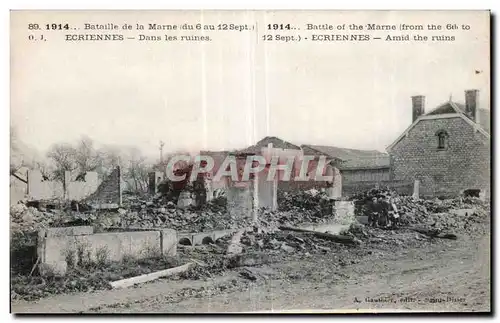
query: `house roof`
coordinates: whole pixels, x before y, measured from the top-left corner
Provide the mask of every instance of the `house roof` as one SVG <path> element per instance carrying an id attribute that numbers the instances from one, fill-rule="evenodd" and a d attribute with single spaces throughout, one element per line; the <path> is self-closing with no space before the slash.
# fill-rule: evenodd
<path id="1" fill-rule="evenodd" d="M 215 162 L 219 161 L 223 161 L 229 154 L 229 151 L 200 151 L 200 155 L 209 156 L 213 158 Z"/>
<path id="2" fill-rule="evenodd" d="M 217 172 L 219 168 L 223 163 L 226 158 L 230 153 L 229 151 L 200 151 L 200 155 L 205 156 L 209 156 L 213 158 L 214 162 L 214 164 L 212 170 L 215 174 Z"/>
<path id="3" fill-rule="evenodd" d="M 375 150 L 362 150 L 342 148 L 331 146 L 309 145 L 303 145 L 302 148 L 307 147 L 331 158 L 336 158 L 342 160 L 342 162 L 339 168 L 344 170 L 353 169 L 371 169 L 390 168 L 390 160 L 389 155 Z"/>
<path id="4" fill-rule="evenodd" d="M 428 116 L 433 115 L 438 115 L 452 113 L 460 113 L 472 120 L 470 116 L 466 112 L 464 104 L 451 101 L 442 104 L 437 107 L 424 115 Z M 477 108 L 476 113 L 476 121 L 482 129 L 489 133 L 490 133 L 490 122 L 491 118 L 490 114 L 490 110 Z"/>
<path id="5" fill-rule="evenodd" d="M 455 102 L 451 101 L 451 100 L 440 105 L 434 109 L 418 118 L 390 145 L 386 148 L 389 152 L 401 139 L 405 137 L 410 130 L 418 123 L 423 120 L 453 118 L 461 118 L 479 132 L 483 134 L 486 138 L 490 139 L 490 111 L 483 109 L 477 109 L 476 114 L 477 122 L 473 121 L 466 113 L 464 104 Z"/>
<path id="6" fill-rule="evenodd" d="M 298 146 L 274 136 L 267 136 L 262 139 L 255 144 L 246 148 L 241 150 L 238 150 L 234 153 L 243 154 L 260 154 L 262 148 L 266 148 L 270 142 L 273 146 L 273 148 L 289 149 L 296 150 L 300 150 L 302 147 Z"/>
<path id="7" fill-rule="evenodd" d="M 465 113 L 465 105 L 456 102 L 448 101 L 438 106 L 429 112 L 424 114 L 425 115 L 436 115 L 452 113 Z"/>

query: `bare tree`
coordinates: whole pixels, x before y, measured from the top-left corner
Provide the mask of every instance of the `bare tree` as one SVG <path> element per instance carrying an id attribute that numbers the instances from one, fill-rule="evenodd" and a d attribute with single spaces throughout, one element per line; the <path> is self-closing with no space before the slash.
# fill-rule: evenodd
<path id="1" fill-rule="evenodd" d="M 33 162 L 33 166 L 40 171 L 44 180 L 47 180 L 51 178 L 53 173 L 54 173 L 54 169 L 49 164 L 44 161 L 40 161 L 34 160 Z"/>
<path id="2" fill-rule="evenodd" d="M 103 174 L 108 174 L 114 169 L 118 166 L 122 166 L 122 160 L 124 159 L 123 155 L 124 155 L 122 151 L 118 148 L 111 146 L 104 146 L 97 152 L 101 159 L 101 163 L 99 172 Z"/>
<path id="3" fill-rule="evenodd" d="M 97 171 L 102 167 L 103 163 L 103 158 L 95 148 L 93 140 L 86 136 L 83 136 L 78 144 L 76 148 L 76 160 L 77 168 L 80 173 L 84 173 L 90 171 Z"/>
<path id="4" fill-rule="evenodd" d="M 132 186 L 132 189 L 138 192 L 145 192 L 147 188 L 148 179 L 148 175 L 150 168 L 146 163 L 146 159 L 141 153 L 138 149 L 134 148 L 130 152 L 128 167 L 125 172 L 125 177 Z"/>
<path id="5" fill-rule="evenodd" d="M 12 174 L 20 167 L 26 164 L 25 160 L 25 156 L 21 150 L 21 145 L 16 127 L 12 126 L 10 128 L 10 173 Z"/>
<path id="6" fill-rule="evenodd" d="M 74 147 L 69 144 L 63 143 L 58 144 L 54 144 L 49 150 L 46 156 L 51 159 L 54 165 L 54 169 L 53 174 L 54 179 L 64 182 L 64 175 L 66 171 L 72 171 L 77 169 L 78 165 L 76 162 L 77 153 Z"/>

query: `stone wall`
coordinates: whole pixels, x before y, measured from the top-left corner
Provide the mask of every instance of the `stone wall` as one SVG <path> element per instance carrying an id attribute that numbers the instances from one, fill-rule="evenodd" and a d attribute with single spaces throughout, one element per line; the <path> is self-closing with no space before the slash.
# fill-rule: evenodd
<path id="1" fill-rule="evenodd" d="M 158 193 L 158 184 L 160 184 L 165 178 L 165 173 L 156 171 L 154 172 L 150 172 L 148 175 L 148 192 L 153 195 L 157 193 Z"/>
<path id="2" fill-rule="evenodd" d="M 17 204 L 20 200 L 24 199 L 27 193 L 27 184 L 14 176 L 10 175 L 10 205 Z"/>
<path id="3" fill-rule="evenodd" d="M 175 230 L 165 229 L 154 231 L 113 232 L 105 233 L 93 233 L 93 227 L 85 227 L 51 228 L 39 232 L 38 236 L 37 251 L 41 263 L 54 264 L 61 262 L 68 261 L 68 257 L 75 257 L 74 261 L 78 264 L 78 257 L 83 256 L 95 262 L 99 253 L 106 253 L 106 260 L 113 261 L 120 261 L 126 256 L 134 257 L 138 259 L 161 255 L 175 256 L 177 245 L 177 233 Z"/>
<path id="4" fill-rule="evenodd" d="M 227 191 L 227 209 L 231 217 L 235 222 L 236 225 L 239 220 L 246 219 L 251 219 L 253 215 L 254 207 L 253 185 L 249 183 L 248 185 L 244 186 L 230 186 Z"/>
<path id="5" fill-rule="evenodd" d="M 98 175 L 96 172 L 86 172 L 84 181 L 67 181 L 66 188 L 67 199 L 74 200 L 78 201 L 88 196 L 96 190 L 99 184 Z"/>
<path id="6" fill-rule="evenodd" d="M 274 210 L 277 208 L 277 195 L 278 183 L 277 179 L 270 181 L 268 179 L 268 172 L 262 172 L 257 175 L 256 180 L 258 181 L 256 187 L 258 194 L 256 195 L 256 199 L 255 204 L 260 208 L 265 207 L 263 208 L 268 208 Z"/>
<path id="7" fill-rule="evenodd" d="M 27 187 L 28 194 L 28 198 L 34 200 L 57 199 L 55 198 L 64 199 L 64 183 L 57 181 L 44 181 L 41 172 L 38 170 L 30 170 L 28 173 L 28 189 Z"/>
<path id="8" fill-rule="evenodd" d="M 86 202 L 97 206 L 102 205 L 113 205 L 117 206 L 121 205 L 122 201 L 121 175 L 120 167 L 116 167 L 112 172 L 99 186 L 95 192 L 86 199 Z"/>
<path id="9" fill-rule="evenodd" d="M 96 172 L 86 172 L 84 181 L 71 181 L 70 176 L 70 172 L 65 172 L 64 182 L 43 180 L 42 173 L 38 170 L 30 170 L 28 173 L 28 181 L 27 188 L 28 198 L 34 200 L 56 199 L 81 200 L 88 196 L 98 188 L 98 176 Z"/>
<path id="10" fill-rule="evenodd" d="M 420 193 L 421 197 L 440 196 L 449 197 L 458 195 L 465 189 L 480 189 L 490 193 L 490 140 L 457 115 L 457 118 L 450 118 L 422 120 L 413 127 L 406 136 L 396 143 L 390 152 L 393 178 L 397 180 L 409 181 L 420 180 Z M 448 136 L 446 149 L 438 149 L 438 140 L 436 134 L 441 130 L 447 131 Z"/>
<path id="11" fill-rule="evenodd" d="M 380 169 L 348 169 L 342 170 L 343 179 L 344 183 L 348 184 L 358 182 L 369 182 L 386 181 L 390 181 L 390 167 Z"/>

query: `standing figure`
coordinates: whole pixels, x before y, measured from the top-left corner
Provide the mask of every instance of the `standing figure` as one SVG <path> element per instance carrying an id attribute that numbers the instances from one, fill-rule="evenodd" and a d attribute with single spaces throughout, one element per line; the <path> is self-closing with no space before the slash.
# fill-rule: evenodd
<path id="1" fill-rule="evenodd" d="M 380 204 L 377 199 L 376 197 L 373 197 L 371 202 L 369 206 L 369 212 L 368 221 L 370 226 L 375 227 L 377 226 L 379 220 L 381 208 L 380 209 Z"/>
<path id="2" fill-rule="evenodd" d="M 389 221 L 389 217 L 390 205 L 385 196 L 381 196 L 378 200 L 379 207 L 380 213 L 379 211 L 378 225 L 382 227 L 387 227 Z"/>
<path id="3" fill-rule="evenodd" d="M 391 198 L 389 201 L 391 208 L 389 214 L 389 218 L 391 225 L 391 227 L 396 228 L 398 224 L 399 220 L 399 212 L 396 205 L 395 200 Z"/>

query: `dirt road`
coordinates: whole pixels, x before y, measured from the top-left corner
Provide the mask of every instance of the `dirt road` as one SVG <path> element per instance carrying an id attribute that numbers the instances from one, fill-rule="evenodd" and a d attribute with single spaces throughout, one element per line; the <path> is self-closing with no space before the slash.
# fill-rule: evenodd
<path id="1" fill-rule="evenodd" d="M 320 310 L 355 310 L 452 311 L 490 311 L 490 246 L 489 235 L 477 239 L 437 240 L 422 247 L 392 250 L 373 249 L 356 251 L 363 254 L 359 262 L 347 263 L 339 260 L 343 254 L 307 255 L 253 269 L 259 278 L 254 282 L 238 276 L 238 271 L 232 271 L 223 276 L 205 281 L 167 280 L 146 284 L 136 288 L 70 295 L 59 295 L 32 303 L 22 301 L 12 302 L 12 312 L 108 312 L 120 313 L 159 312 L 163 313 L 186 312 L 238 312 Z"/>

